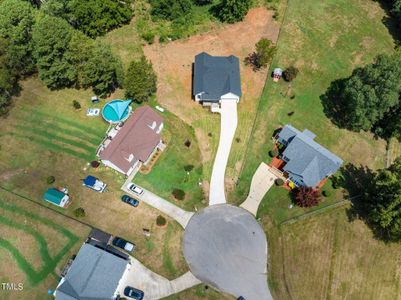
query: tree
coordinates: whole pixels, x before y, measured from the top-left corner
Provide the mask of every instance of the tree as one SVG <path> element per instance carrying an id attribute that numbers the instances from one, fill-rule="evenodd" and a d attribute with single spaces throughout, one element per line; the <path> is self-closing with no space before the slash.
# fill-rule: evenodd
<path id="1" fill-rule="evenodd" d="M 30 3 L 20 0 L 5 0 L 0 3 L 0 37 L 8 41 L 8 50 L 12 55 L 9 56 L 10 60 L 9 64 L 11 68 L 19 74 L 29 74 L 33 72 L 35 68 L 35 64 L 32 55 L 33 46 L 32 43 L 32 27 L 34 23 L 35 12 Z"/>
<path id="2" fill-rule="evenodd" d="M 397 108 L 400 104 L 399 98 L 401 90 L 401 62 L 400 55 L 398 53 L 390 55 L 380 55 L 375 59 L 374 63 L 362 68 L 355 69 L 350 77 L 346 79 L 333 82 L 323 98 L 326 111 L 338 125 L 343 126 L 355 131 L 362 130 L 366 131 L 370 130 L 391 111 Z"/>
<path id="3" fill-rule="evenodd" d="M 17 74 L 15 70 L 10 66 L 11 59 L 11 55 L 9 51 L 8 42 L 7 40 L 0 38 L 0 116 L 7 114 L 9 106 L 11 103 L 11 96 L 18 90 L 17 79 Z"/>
<path id="4" fill-rule="evenodd" d="M 136 101 L 139 102 L 147 101 L 152 94 L 156 92 L 157 77 L 154 71 L 151 63 L 143 56 L 138 60 L 132 61 L 129 65 L 125 80 L 126 97 L 131 98 Z"/>
<path id="5" fill-rule="evenodd" d="M 299 72 L 299 71 L 296 67 L 292 66 L 291 66 L 284 70 L 283 75 L 284 79 L 289 82 L 290 82 L 295 79 Z"/>
<path id="6" fill-rule="evenodd" d="M 55 17 L 47 15 L 41 15 L 38 19 L 37 23 L 34 25 L 32 34 L 35 48 L 33 53 L 36 60 L 40 78 L 49 88 L 54 89 L 65 87 L 69 87 L 75 84 L 77 80 L 77 71 L 75 67 L 68 58 L 68 55 L 65 55 L 68 50 L 69 43 L 73 34 L 73 30 L 65 20 Z"/>
<path id="7" fill-rule="evenodd" d="M 122 63 L 112 52 L 109 46 L 99 42 L 94 44 L 91 56 L 88 60 L 83 63 L 81 83 L 83 87 L 92 87 L 95 94 L 102 96 L 108 95 L 116 89 L 123 81 Z"/>
<path id="8" fill-rule="evenodd" d="M 159 215 L 156 219 L 156 224 L 159 226 L 165 226 L 167 223 L 166 217 L 165 219 L 163 216 Z"/>
<path id="9" fill-rule="evenodd" d="M 78 218 L 85 217 L 86 215 L 85 209 L 81 207 L 80 207 L 74 210 L 74 216 Z"/>
<path id="10" fill-rule="evenodd" d="M 94 37 L 102 35 L 111 30 L 129 22 L 132 17 L 131 1 L 100 0 L 88 0 L 84 1 L 80 0 L 71 0 L 68 4 L 68 21 L 73 27 L 83 32 L 89 36 Z"/>
<path id="11" fill-rule="evenodd" d="M 193 7 L 191 0 L 149 0 L 152 7 L 151 12 L 152 15 L 160 18 L 172 21 L 185 16 L 191 13 Z"/>
<path id="12" fill-rule="evenodd" d="M 222 22 L 233 23 L 240 21 L 242 21 L 245 16 L 250 8 L 252 4 L 252 0 L 222 0 L 220 4 L 215 8 L 216 13 L 217 11 L 217 16 Z"/>
<path id="13" fill-rule="evenodd" d="M 298 206 L 306 208 L 308 207 L 312 207 L 318 205 L 321 200 L 321 196 L 319 191 L 311 187 L 309 187 L 303 186 L 303 187 L 296 189 L 294 193 L 295 193 L 295 201 Z"/>
<path id="14" fill-rule="evenodd" d="M 370 186 L 366 188 L 365 200 L 368 211 L 369 220 L 379 231 L 383 233 L 385 238 L 398 241 L 401 240 L 401 212 L 400 208 L 401 202 L 401 156 L 387 169 L 380 170 L 376 173 Z"/>
<path id="15" fill-rule="evenodd" d="M 276 48 L 274 44 L 269 40 L 265 38 L 261 38 L 255 45 L 255 47 L 256 51 L 253 52 L 248 55 L 245 59 L 245 64 L 247 65 L 251 65 L 255 71 L 265 67 L 270 63 L 276 51 Z"/>

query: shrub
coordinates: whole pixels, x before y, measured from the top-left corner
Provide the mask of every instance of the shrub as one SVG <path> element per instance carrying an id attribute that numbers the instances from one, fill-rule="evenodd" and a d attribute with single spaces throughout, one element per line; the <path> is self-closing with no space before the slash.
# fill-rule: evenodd
<path id="1" fill-rule="evenodd" d="M 250 65 L 252 66 L 254 71 L 256 71 L 267 66 L 271 61 L 276 51 L 276 46 L 269 40 L 265 38 L 261 38 L 255 45 L 256 51 L 249 54 L 245 59 L 245 63 L 246 65 Z"/>
<path id="2" fill-rule="evenodd" d="M 210 137 L 212 137 L 213 136 L 212 132 L 209 132 L 208 135 Z"/>
<path id="3" fill-rule="evenodd" d="M 331 192 L 330 190 L 323 190 L 322 193 L 323 196 L 326 197 L 330 197 L 332 193 Z"/>
<path id="4" fill-rule="evenodd" d="M 175 199 L 180 200 L 184 200 L 185 196 L 185 192 L 183 190 L 176 188 L 174 190 L 173 188 L 172 195 L 173 195 Z"/>
<path id="5" fill-rule="evenodd" d="M 148 31 L 144 33 L 140 36 L 149 44 L 153 44 L 154 42 L 155 35 L 154 32 L 150 31 Z"/>
<path id="6" fill-rule="evenodd" d="M 192 171 L 194 167 L 193 165 L 185 165 L 184 168 L 185 171 L 188 172 Z"/>
<path id="7" fill-rule="evenodd" d="M 53 184 L 55 181 L 56 180 L 54 176 L 48 176 L 46 179 L 47 184 Z"/>
<path id="8" fill-rule="evenodd" d="M 293 111 L 289 112 L 286 114 L 291 117 L 295 112 Z"/>
<path id="9" fill-rule="evenodd" d="M 73 106 L 76 110 L 81 109 L 81 105 L 77 100 L 73 100 Z"/>
<path id="10" fill-rule="evenodd" d="M 95 160 L 90 163 L 91 165 L 91 167 L 96 168 L 98 168 L 100 166 L 100 162 Z"/>
<path id="11" fill-rule="evenodd" d="M 299 71 L 296 67 L 292 66 L 289 66 L 283 73 L 283 77 L 286 81 L 290 82 L 296 78 Z"/>
<path id="12" fill-rule="evenodd" d="M 275 180 L 275 184 L 278 186 L 283 186 L 284 184 L 284 180 L 282 178 L 278 178 Z"/>
<path id="13" fill-rule="evenodd" d="M 269 156 L 271 157 L 275 157 L 279 154 L 278 149 L 275 148 L 269 151 Z"/>
<path id="14" fill-rule="evenodd" d="M 238 137 L 235 139 L 237 143 L 240 143 L 241 141 L 242 140 Z"/>
<path id="15" fill-rule="evenodd" d="M 308 208 L 306 207 L 310 207 L 317 206 L 321 200 L 321 196 L 319 191 L 313 188 L 304 186 L 304 187 L 299 188 L 294 191 L 295 195 L 295 201 L 298 206 Z"/>
<path id="16" fill-rule="evenodd" d="M 184 144 L 185 146 L 189 148 L 191 145 L 191 141 L 190 140 L 186 140 Z"/>
<path id="17" fill-rule="evenodd" d="M 164 216 L 159 215 L 156 219 L 156 222 L 157 226 L 165 226 L 167 222 L 166 218 L 162 217 Z"/>
<path id="18" fill-rule="evenodd" d="M 80 218 L 80 217 L 84 217 L 86 216 L 86 212 L 85 212 L 84 208 L 80 207 L 76 209 L 75 208 L 74 213 L 75 217 Z"/>

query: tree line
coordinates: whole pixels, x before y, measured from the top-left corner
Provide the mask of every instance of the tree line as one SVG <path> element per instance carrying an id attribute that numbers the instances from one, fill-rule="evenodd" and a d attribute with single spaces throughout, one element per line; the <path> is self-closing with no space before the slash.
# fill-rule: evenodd
<path id="1" fill-rule="evenodd" d="M 96 94 L 103 96 L 108 94 L 123 83 L 123 69 L 119 58 L 115 56 L 108 45 L 92 38 L 100 35 L 129 21 L 132 15 L 129 1 L 124 2 L 108 0 L 92 0 L 88 1 L 68 0 L 49 0 L 43 4 L 20 0 L 3 0 L 0 5 L 0 114 L 6 113 L 12 96 L 19 92 L 18 80 L 37 72 L 40 78 L 46 86 L 52 89 L 57 89 L 67 87 L 80 87 L 87 88 L 91 87 Z"/>

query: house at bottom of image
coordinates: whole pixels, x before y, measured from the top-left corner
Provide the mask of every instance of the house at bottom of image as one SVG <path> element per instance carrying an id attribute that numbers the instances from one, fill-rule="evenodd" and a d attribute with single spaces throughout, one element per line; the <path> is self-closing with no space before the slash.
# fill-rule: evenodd
<path id="1" fill-rule="evenodd" d="M 97 155 L 103 164 L 127 176 L 131 175 L 134 171 L 139 169 L 142 164 L 146 165 L 150 160 L 157 150 L 163 150 L 165 147 L 161 139 L 161 132 L 164 126 L 162 117 L 150 107 L 146 105 L 136 109 L 125 122 L 112 127 L 107 134 L 97 151 Z"/>
<path id="2" fill-rule="evenodd" d="M 279 156 L 273 159 L 272 166 L 282 173 L 287 180 L 288 185 L 292 188 L 306 186 L 316 188 L 322 187 L 328 178 L 336 172 L 341 167 L 343 160 L 315 141 L 316 134 L 306 129 L 302 132 L 291 125 L 287 124 L 273 137 L 279 150 Z"/>

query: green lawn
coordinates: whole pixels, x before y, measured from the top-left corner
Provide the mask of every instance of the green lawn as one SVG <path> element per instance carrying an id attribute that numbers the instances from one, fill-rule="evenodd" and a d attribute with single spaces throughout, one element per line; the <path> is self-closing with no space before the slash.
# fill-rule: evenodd
<path id="1" fill-rule="evenodd" d="M 202 181 L 203 168 L 201 162 L 200 152 L 199 147 L 192 128 L 187 125 L 181 120 L 170 113 L 167 112 L 163 114 L 164 119 L 163 140 L 167 143 L 167 147 L 156 162 L 149 174 L 137 174 L 134 179 L 135 182 L 166 199 L 171 201 L 177 205 L 188 210 L 205 206 L 203 193 L 198 181 Z M 186 194 L 184 201 L 175 200 L 171 193 L 174 188 L 183 189 Z M 187 173 L 183 168 L 188 165 L 194 166 L 193 170 Z M 184 144 L 187 140 L 192 144 L 188 147 Z"/>
<path id="2" fill-rule="evenodd" d="M 259 103 L 256 123 L 248 149 L 245 166 L 241 174 L 239 185 L 231 198 L 234 203 L 240 203 L 247 195 L 251 178 L 261 161 L 269 162 L 268 152 L 273 146 L 271 137 L 275 129 L 289 123 L 302 130 L 307 128 L 317 134 L 317 141 L 348 162 L 365 165 L 375 168 L 383 167 L 385 162 L 385 141 L 375 140 L 370 133 L 357 133 L 338 128 L 325 116 L 320 98 L 332 81 L 349 75 L 355 67 L 371 62 L 377 54 L 392 51 L 394 44 L 389 32 L 382 22 L 385 13 L 376 2 L 357 0 L 350 1 L 340 0 L 319 1 L 311 0 L 299 2 L 290 0 L 278 44 L 277 53 L 272 64 L 272 68 L 277 67 L 285 68 L 293 64 L 300 70 L 298 77 L 290 84 L 282 80 L 278 83 L 273 83 L 269 78 Z M 304 211 L 297 209 L 290 212 L 285 209 L 290 202 L 286 193 L 272 188 L 266 196 L 261 208 L 268 213 L 278 222 Z M 341 193 L 337 193 L 338 200 L 342 199 Z M 288 116 L 288 112 L 294 112 L 293 116 Z M 321 203 L 324 205 L 332 200 Z"/>

